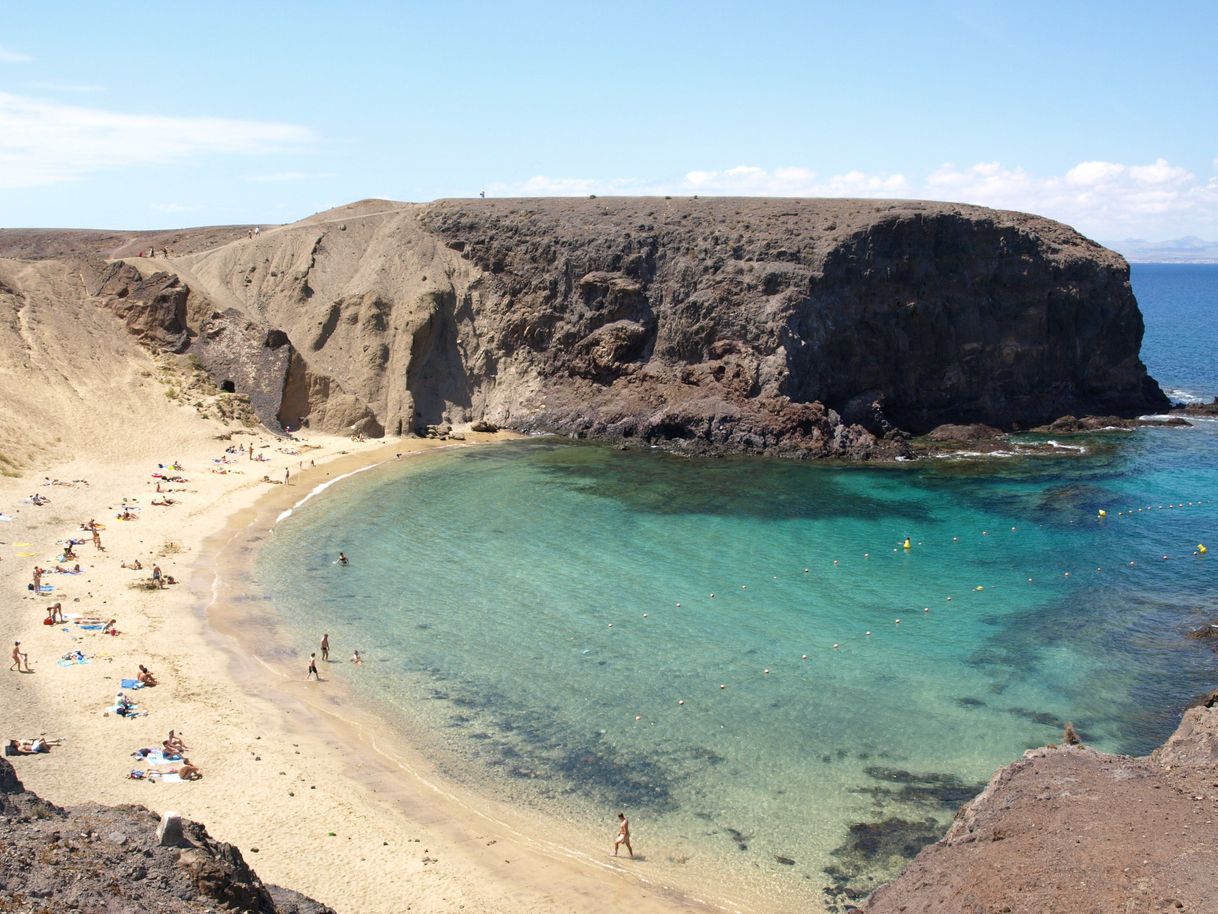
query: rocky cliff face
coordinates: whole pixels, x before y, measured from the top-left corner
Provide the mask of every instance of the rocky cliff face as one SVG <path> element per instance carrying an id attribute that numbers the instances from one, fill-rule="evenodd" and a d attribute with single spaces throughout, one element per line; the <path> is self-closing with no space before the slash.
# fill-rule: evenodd
<path id="1" fill-rule="evenodd" d="M 896 881 L 876 891 L 865 905 L 866 914 L 972 914 L 979 911 L 1036 914 L 1053 911 L 1122 912 L 1213 912 L 1218 891 L 1218 795 L 1214 778 L 1218 755 L 1218 696 L 1210 695 L 1206 704 L 1187 710 L 1179 727 L 1164 745 L 1145 758 L 1106 755 L 1078 745 L 1031 750 L 1021 760 L 998 771 L 984 791 L 960 811 L 945 838 L 923 850 Z"/>
<path id="2" fill-rule="evenodd" d="M 904 436 L 950 422 L 1010 427 L 1038 425 L 1068 414 L 1134 415 L 1169 405 L 1137 357 L 1143 328 L 1123 259 L 1064 226 L 1035 216 L 958 205 L 893 201 L 627 198 L 447 201 L 421 206 L 367 201 L 200 253 L 171 258 L 179 286 L 164 286 L 160 299 L 185 286 L 194 352 L 220 372 L 269 360 L 252 352 L 278 332 L 274 371 L 234 382 L 263 385 L 261 412 L 334 430 L 407 433 L 428 424 L 486 419 L 509 427 L 660 444 L 689 451 L 724 450 L 795 456 L 892 456 L 905 452 Z M 162 286 L 161 263 L 129 261 Z M 226 356 L 227 339 L 246 355 Z"/>
<path id="3" fill-rule="evenodd" d="M 106 807 L 95 803 L 69 809 L 60 808 L 25 790 L 8 760 L 0 761 L 0 910 L 24 914 L 62 910 L 88 912 L 142 911 L 169 914 L 208 914 L 219 909 L 274 914 L 334 914 L 330 908 L 289 890 L 263 884 L 234 846 L 213 840 L 201 825 L 183 820 L 183 838 L 166 847 L 156 837 L 160 817 L 141 806 Z"/>

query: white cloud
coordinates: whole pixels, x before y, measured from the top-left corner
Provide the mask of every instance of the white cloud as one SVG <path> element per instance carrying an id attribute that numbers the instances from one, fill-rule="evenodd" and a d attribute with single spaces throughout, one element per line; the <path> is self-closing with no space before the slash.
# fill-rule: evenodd
<path id="1" fill-rule="evenodd" d="M 1186 169 L 1170 165 L 1164 158 L 1159 158 L 1153 164 L 1141 166 L 1130 166 L 1129 171 L 1130 175 L 1136 182 L 1148 184 L 1180 184 L 1188 181 L 1194 177 Z"/>
<path id="2" fill-rule="evenodd" d="M 521 183 L 492 185 L 488 190 L 497 195 L 663 194 L 684 195 L 907 198 L 955 201 L 1039 214 L 1061 221 L 1098 238 L 1148 237 L 1173 238 L 1188 234 L 1218 236 L 1218 176 L 1203 180 L 1186 169 L 1160 158 L 1145 165 L 1094 160 L 1080 162 L 1059 175 L 1039 175 L 992 160 L 963 167 L 946 163 L 918 180 L 899 173 L 852 171 L 825 176 L 803 166 L 788 166 L 770 169 L 744 164 L 719 170 L 695 169 L 668 183 L 618 178 L 614 179 L 535 177 Z"/>
<path id="3" fill-rule="evenodd" d="M 33 58 L 29 55 L 23 53 L 10 50 L 4 48 L 0 48 L 0 63 L 23 63 L 32 62 Z"/>
<path id="4" fill-rule="evenodd" d="M 1080 163 L 1069 170 L 1065 175 L 1066 183 L 1074 185 L 1093 185 L 1121 174 L 1125 171 L 1125 166 L 1120 164 L 1100 161 L 1089 161 Z"/>
<path id="5" fill-rule="evenodd" d="M 299 125 L 196 116 L 184 117 L 130 114 L 23 97 L 0 91 L 0 188 L 29 187 L 77 180 L 88 174 L 118 167 L 159 165 L 205 155 L 265 153 L 307 143 L 313 136 L 308 129 Z"/>
<path id="6" fill-rule="evenodd" d="M 74 83 L 69 83 L 53 81 L 37 81 L 27 84 L 33 88 L 54 92 L 88 94 L 96 93 L 105 91 L 105 87 L 96 84 Z"/>

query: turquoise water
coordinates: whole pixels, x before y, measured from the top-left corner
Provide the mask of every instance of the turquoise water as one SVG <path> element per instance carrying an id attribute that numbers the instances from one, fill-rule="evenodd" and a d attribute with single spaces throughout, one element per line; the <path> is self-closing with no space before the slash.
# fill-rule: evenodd
<path id="1" fill-rule="evenodd" d="M 396 462 L 335 486 L 281 524 L 259 558 L 256 578 L 283 611 L 281 623 L 306 653 L 327 630 L 340 662 L 358 647 L 366 664 L 332 663 L 324 673 L 347 683 L 426 748 L 451 777 L 519 803 L 608 834 L 617 809 L 627 810 L 653 876 L 685 872 L 778 904 L 823 899 L 824 888 L 862 892 L 894 872 L 910 852 L 939 835 L 959 804 L 1025 749 L 1058 739 L 1067 720 L 1099 749 L 1144 753 L 1172 731 L 1184 701 L 1216 684 L 1216 654 L 1184 633 L 1218 616 L 1213 557 L 1193 555 L 1197 542 L 1218 542 L 1218 422 L 1192 428 L 1090 435 L 1087 456 L 932 463 L 870 469 L 737 460 L 698 461 L 549 440 L 533 440 Z M 1182 379 L 1200 393 L 1213 378 Z M 340 548 L 353 559 L 349 568 L 333 564 Z"/>

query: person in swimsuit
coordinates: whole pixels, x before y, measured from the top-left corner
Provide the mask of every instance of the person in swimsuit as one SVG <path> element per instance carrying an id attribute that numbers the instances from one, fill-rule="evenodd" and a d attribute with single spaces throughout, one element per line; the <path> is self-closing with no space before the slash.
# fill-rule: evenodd
<path id="1" fill-rule="evenodd" d="M 617 857 L 620 846 L 624 845 L 627 849 L 632 859 L 633 857 L 633 852 L 630 839 L 629 824 L 629 820 L 625 817 L 624 812 L 619 812 L 619 829 L 613 843 L 614 852 L 613 855 Z"/>
<path id="2" fill-rule="evenodd" d="M 311 653 L 309 660 L 308 671 L 306 675 L 306 682 L 311 676 L 320 681 L 320 677 L 318 671 L 316 663 L 316 653 Z"/>

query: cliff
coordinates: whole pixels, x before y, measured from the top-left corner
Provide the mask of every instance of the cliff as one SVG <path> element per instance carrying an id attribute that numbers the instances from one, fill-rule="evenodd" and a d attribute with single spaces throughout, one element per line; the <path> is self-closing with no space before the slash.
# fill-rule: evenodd
<path id="1" fill-rule="evenodd" d="M 145 338 L 168 349 L 189 348 L 217 379 L 249 395 L 263 421 L 373 434 L 410 433 L 429 425 L 484 420 L 516 429 L 658 444 L 686 451 L 733 451 L 789 456 L 893 457 L 908 452 L 905 437 L 951 422 L 1029 428 L 1068 414 L 1134 415 L 1168 407 L 1138 357 L 1143 327 L 1123 259 L 1064 226 L 1035 216 L 960 205 L 903 201 L 615 198 L 441 201 L 423 206 L 369 200 L 195 253 L 125 261 L 142 279 L 116 274 L 85 285 Z M 157 319 L 131 308 L 139 296 L 170 320 L 159 335 L 147 327 Z M 133 290 L 118 300 L 116 282 Z"/>
<path id="2" fill-rule="evenodd" d="M 876 891 L 865 905 L 866 914 L 936 914 L 1088 912 L 1213 912 L 1218 898 L 1218 791 L 1214 776 L 1218 759 L 1218 692 L 1186 711 L 1180 726 L 1164 745 L 1145 758 L 1106 755 L 1076 744 L 1032 750 L 1019 761 L 998 771 L 983 792 L 960 811 L 945 838 L 923 850 L 896 881 Z"/>
<path id="3" fill-rule="evenodd" d="M 0 846 L 0 910 L 22 914 L 59 910 L 84 912 L 141 911 L 168 914 L 206 914 L 217 909 L 275 914 L 333 914 L 333 910 L 294 892 L 262 883 L 234 846 L 213 840 L 201 825 L 183 820 L 180 840 L 162 842 L 157 835 L 160 816 L 141 806 L 106 807 L 95 803 L 70 809 L 60 808 L 25 790 L 9 761 L 0 758 L 0 823 L 4 824 Z"/>

